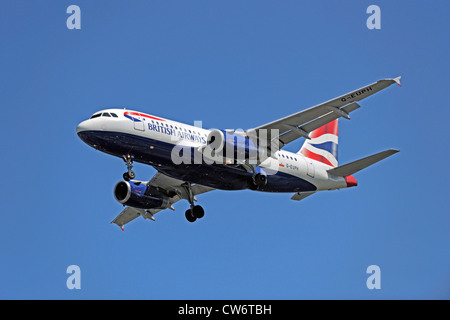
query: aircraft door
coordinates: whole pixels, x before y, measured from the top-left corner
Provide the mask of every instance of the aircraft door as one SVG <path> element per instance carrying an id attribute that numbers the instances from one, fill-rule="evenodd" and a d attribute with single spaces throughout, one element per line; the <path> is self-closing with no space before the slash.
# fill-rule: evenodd
<path id="1" fill-rule="evenodd" d="M 314 178 L 315 172 L 315 170 L 314 165 L 312 160 L 308 158 L 304 159 L 306 160 L 307 166 L 307 175 L 313 178 Z"/>
<path id="2" fill-rule="evenodd" d="M 145 118 L 141 116 L 135 116 L 133 117 L 133 121 L 134 129 L 136 129 L 134 130 L 145 131 Z"/>
<path id="3" fill-rule="evenodd" d="M 301 171 L 304 173 L 306 172 L 307 176 L 314 178 L 315 174 L 315 168 L 312 160 L 303 156 L 299 156 L 300 164 Z"/>

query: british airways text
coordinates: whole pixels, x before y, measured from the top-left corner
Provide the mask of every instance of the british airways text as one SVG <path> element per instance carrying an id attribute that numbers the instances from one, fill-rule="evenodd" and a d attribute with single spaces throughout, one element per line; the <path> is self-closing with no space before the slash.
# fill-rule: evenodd
<path id="1" fill-rule="evenodd" d="M 172 136 L 187 140 L 198 142 L 204 144 L 206 144 L 206 138 L 197 134 L 196 134 L 185 132 L 171 128 L 166 127 L 155 124 L 148 123 L 148 129 L 155 132 L 161 133 Z"/>

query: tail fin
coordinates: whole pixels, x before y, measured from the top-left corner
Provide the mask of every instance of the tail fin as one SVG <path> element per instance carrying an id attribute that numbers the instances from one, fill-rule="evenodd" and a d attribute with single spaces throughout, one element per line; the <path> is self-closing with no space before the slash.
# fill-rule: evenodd
<path id="1" fill-rule="evenodd" d="M 338 165 L 338 119 L 336 119 L 319 128 L 315 130 L 310 133 L 310 139 L 305 141 L 302 147 L 298 153 L 303 155 L 308 158 L 321 162 L 330 166 L 335 167 Z"/>

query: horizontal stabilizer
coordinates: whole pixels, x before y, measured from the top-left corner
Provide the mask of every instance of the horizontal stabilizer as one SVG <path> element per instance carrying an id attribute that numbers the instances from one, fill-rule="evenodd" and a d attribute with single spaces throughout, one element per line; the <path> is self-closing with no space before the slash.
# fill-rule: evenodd
<path id="1" fill-rule="evenodd" d="M 315 193 L 317 191 L 312 191 L 308 192 L 298 192 L 294 194 L 291 198 L 293 200 L 299 201 Z"/>
<path id="2" fill-rule="evenodd" d="M 332 169 L 326 171 L 329 173 L 336 176 L 348 176 L 353 174 L 361 170 L 382 160 L 400 151 L 399 150 L 389 149 L 367 157 L 360 159 L 347 164 L 342 165 Z"/>

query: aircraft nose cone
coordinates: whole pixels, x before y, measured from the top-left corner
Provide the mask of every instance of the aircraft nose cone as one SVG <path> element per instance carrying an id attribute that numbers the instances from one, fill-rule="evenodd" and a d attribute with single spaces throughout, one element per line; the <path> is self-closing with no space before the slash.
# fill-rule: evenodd
<path id="1" fill-rule="evenodd" d="M 88 130 L 88 127 L 86 121 L 87 123 L 87 120 L 82 122 L 76 127 L 76 131 L 78 135 L 81 132 Z"/>
<path id="2" fill-rule="evenodd" d="M 88 142 L 88 141 L 90 134 L 91 127 L 89 122 L 88 121 L 90 120 L 88 120 L 81 122 L 76 128 L 76 132 L 79 138 L 86 143 L 90 144 Z"/>

